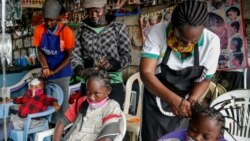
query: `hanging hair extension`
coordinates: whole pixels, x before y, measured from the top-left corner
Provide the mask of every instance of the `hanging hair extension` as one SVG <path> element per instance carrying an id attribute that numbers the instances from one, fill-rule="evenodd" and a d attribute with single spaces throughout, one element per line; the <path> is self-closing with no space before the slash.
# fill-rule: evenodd
<path id="1" fill-rule="evenodd" d="M 187 24 L 188 24 L 195 27 L 198 26 L 204 25 L 207 19 L 208 14 L 207 5 L 205 1 L 197 0 L 186 0 L 184 1 L 175 7 L 175 9 L 173 10 L 171 22 L 172 22 L 173 26 L 179 29 L 182 29 L 186 23 Z"/>
<path id="2" fill-rule="evenodd" d="M 206 117 L 210 119 L 217 120 L 221 127 L 221 135 L 223 135 L 224 131 L 225 122 L 225 118 L 223 116 L 219 111 L 212 107 L 210 107 L 206 105 L 200 105 L 199 103 L 195 103 L 192 107 L 192 117 L 191 117 L 193 121 L 199 120 L 197 119 L 201 117 Z"/>

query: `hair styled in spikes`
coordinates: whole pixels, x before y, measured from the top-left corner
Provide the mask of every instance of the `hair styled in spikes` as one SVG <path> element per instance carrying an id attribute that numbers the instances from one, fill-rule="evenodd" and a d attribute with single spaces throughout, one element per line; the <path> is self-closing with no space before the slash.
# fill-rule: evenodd
<path id="1" fill-rule="evenodd" d="M 177 5 L 173 11 L 172 16 L 171 23 L 172 21 L 173 26 L 179 29 L 181 29 L 185 26 L 184 25 L 188 24 L 195 27 L 198 26 L 204 25 L 206 22 L 208 14 L 207 5 L 208 4 L 204 1 L 200 0 L 186 0 L 181 3 Z"/>
<path id="2" fill-rule="evenodd" d="M 208 105 L 202 105 L 198 103 L 195 103 L 192 107 L 192 121 L 196 121 L 200 118 L 202 117 L 206 117 L 213 120 L 217 120 L 221 127 L 221 135 L 223 134 L 224 130 L 225 122 L 225 118 L 220 112 L 220 111 L 215 109 L 215 108 L 207 106 Z"/>

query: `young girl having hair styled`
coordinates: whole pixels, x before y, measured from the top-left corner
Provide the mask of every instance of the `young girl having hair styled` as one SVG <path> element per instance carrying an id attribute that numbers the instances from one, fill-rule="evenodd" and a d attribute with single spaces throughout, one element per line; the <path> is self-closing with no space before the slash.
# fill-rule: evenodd
<path id="1" fill-rule="evenodd" d="M 222 138 L 224 123 L 225 125 L 225 120 L 222 114 L 217 110 L 211 107 L 205 106 L 203 106 L 197 103 L 195 103 L 192 107 L 192 114 L 191 119 L 189 123 L 189 125 L 187 129 L 183 129 L 172 132 L 164 136 L 160 139 L 157 141 L 226 141 L 226 140 Z"/>
<path id="2" fill-rule="evenodd" d="M 104 71 L 97 70 L 95 71 L 88 72 L 88 75 L 86 79 L 86 94 L 88 95 L 82 97 L 78 99 L 78 101 L 72 104 L 65 114 L 64 117 L 57 122 L 55 131 L 54 136 L 54 141 L 60 141 L 62 134 L 64 130 L 64 127 L 70 123 L 74 123 L 70 130 L 64 138 L 68 141 L 74 141 L 78 140 L 87 141 L 110 141 L 114 139 L 119 133 L 119 120 L 121 117 L 121 110 L 119 105 L 115 100 L 109 99 L 108 95 L 110 94 L 111 90 L 110 81 L 108 77 L 108 73 Z"/>

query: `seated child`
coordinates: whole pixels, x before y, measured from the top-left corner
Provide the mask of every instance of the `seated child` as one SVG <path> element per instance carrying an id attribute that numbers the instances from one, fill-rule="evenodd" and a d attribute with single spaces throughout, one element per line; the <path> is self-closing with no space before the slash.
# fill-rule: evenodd
<path id="1" fill-rule="evenodd" d="M 19 107 L 18 114 L 11 114 L 10 119 L 15 129 L 23 130 L 25 122 L 28 115 L 29 114 L 33 114 L 41 112 L 46 111 L 48 106 L 53 106 L 57 112 L 60 108 L 60 105 L 58 104 L 57 99 L 49 97 L 44 93 L 44 80 L 41 78 L 35 78 L 29 83 L 29 87 L 27 92 L 22 96 L 17 98 L 11 99 L 7 99 L 7 102 L 9 102 L 13 101 L 13 103 L 18 104 L 19 104 Z M 31 121 L 30 128 L 31 128 L 35 127 L 41 124 L 43 124 L 40 119 L 35 119 Z"/>
<path id="2" fill-rule="evenodd" d="M 201 106 L 201 105 L 197 103 L 196 102 L 192 108 L 192 116 L 190 120 L 188 129 L 183 129 L 169 133 L 158 140 L 159 141 L 226 141 L 226 140 L 222 138 L 223 129 L 225 122 L 225 120 L 221 113 L 217 110 L 213 108 L 206 106 Z"/>
<path id="3" fill-rule="evenodd" d="M 60 141 L 62 134 L 64 131 L 64 127 L 70 123 L 74 123 L 73 124 L 70 130 L 66 135 L 64 139 L 68 141 L 95 141 L 108 140 L 106 141 L 113 140 L 119 133 L 119 120 L 121 117 L 121 110 L 119 104 L 115 101 L 107 97 L 111 91 L 110 81 L 108 77 L 108 73 L 101 70 L 95 70 L 97 71 L 89 73 L 86 79 L 86 96 L 80 97 L 77 102 L 73 103 L 70 107 L 66 112 L 63 118 L 57 122 L 55 129 L 54 136 L 54 141 Z"/>
<path id="4" fill-rule="evenodd" d="M 60 108 L 60 106 L 55 98 L 51 98 L 47 96 L 44 92 L 44 80 L 41 78 L 35 78 L 29 83 L 29 87 L 27 92 L 22 96 L 17 98 L 11 99 L 7 98 L 6 102 L 10 102 L 13 101 L 13 103 L 20 104 L 19 107 L 18 114 L 11 114 L 10 117 L 10 122 L 7 123 L 7 127 L 10 127 L 19 130 L 23 130 L 28 114 L 33 114 L 41 112 L 46 111 L 48 106 L 53 106 L 57 112 Z M 33 128 L 37 126 L 45 124 L 44 123 L 44 119 L 32 119 L 31 123 L 30 124 L 30 128 Z M 3 124 L 2 125 L 0 121 L 0 130 L 4 129 L 2 128 Z M 10 131 L 9 129 L 7 135 L 9 135 Z"/>

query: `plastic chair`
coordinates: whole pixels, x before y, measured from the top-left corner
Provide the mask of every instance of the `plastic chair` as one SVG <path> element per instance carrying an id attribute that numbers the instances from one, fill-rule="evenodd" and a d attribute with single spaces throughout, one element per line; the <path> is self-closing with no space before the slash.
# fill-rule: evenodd
<path id="1" fill-rule="evenodd" d="M 126 131 L 126 118 L 124 114 L 125 113 L 122 113 L 122 117 L 119 122 L 120 124 L 119 123 L 120 134 L 116 136 L 117 137 L 113 140 L 116 141 L 122 141 L 125 135 Z M 56 129 L 52 128 L 54 129 L 51 129 L 44 131 L 36 133 L 35 137 L 35 141 L 44 141 L 42 140 L 46 137 L 52 136 L 54 134 L 54 130 Z M 73 125 L 71 124 L 70 124 L 63 129 L 65 130 L 71 127 Z"/>
<path id="2" fill-rule="evenodd" d="M 218 96 L 219 96 L 227 92 L 227 91 L 222 85 L 218 83 L 216 86 L 216 87 L 218 90 Z"/>
<path id="3" fill-rule="evenodd" d="M 131 140 L 133 141 L 138 139 L 141 126 L 141 122 L 142 106 L 143 87 L 143 83 L 141 79 L 140 78 L 140 73 L 138 72 L 129 77 L 129 78 L 126 83 L 126 94 L 124 106 L 124 112 L 126 116 L 127 122 L 127 131 L 131 132 L 132 134 L 132 138 Z M 132 88 L 133 84 L 137 81 L 139 85 L 139 99 L 137 107 L 137 111 L 135 116 L 130 114 L 129 113 L 129 109 L 131 105 L 130 100 L 131 100 Z M 132 120 L 136 120 L 138 119 L 140 120 L 136 122 Z"/>
<path id="4" fill-rule="evenodd" d="M 214 99 L 218 96 L 218 90 L 215 83 L 211 81 L 208 88 L 204 94 L 198 99 L 198 102 L 201 103 L 204 99 L 205 97 L 209 97 L 208 98 L 213 100 Z"/>
<path id="5" fill-rule="evenodd" d="M 9 114 L 8 111 L 9 113 L 9 107 L 13 105 L 13 103 L 11 102 L 7 103 L 4 103 L 0 104 L 0 119 L 7 118 Z"/>
<path id="6" fill-rule="evenodd" d="M 53 107 L 54 106 L 49 106 L 47 110 L 46 111 L 34 114 L 29 114 L 27 117 L 26 124 L 25 122 L 24 130 L 14 130 L 16 129 L 11 130 L 10 137 L 12 139 L 15 141 L 27 141 L 28 137 L 29 137 L 30 140 L 33 140 L 33 136 L 29 136 L 31 135 L 34 135 L 34 133 L 50 129 L 48 124 L 52 114 L 53 112 L 54 114 L 55 110 Z M 56 84 L 51 84 L 53 83 L 46 85 L 46 92 L 48 96 L 55 98 L 58 100 L 59 105 L 61 105 L 63 101 L 63 92 L 61 88 Z M 31 120 L 31 119 L 35 118 L 39 118 L 37 117 L 46 117 L 44 118 L 48 120 L 45 120 L 45 121 L 44 125 L 36 127 L 31 129 L 29 128 Z M 12 105 L 14 105 L 13 103 Z"/>
<path id="7" fill-rule="evenodd" d="M 70 94 L 77 91 L 80 91 L 81 82 L 78 83 L 73 85 L 71 85 L 69 86 L 69 90 L 68 95 L 70 98 Z"/>
<path id="8" fill-rule="evenodd" d="M 226 130 L 224 133 L 224 138 L 230 141 L 232 140 L 243 141 L 249 141 L 250 139 L 250 90 L 233 90 L 235 91 L 230 91 L 216 98 L 210 105 L 212 107 L 219 110 L 225 118 L 225 127 L 228 128 L 228 133 Z"/>

